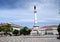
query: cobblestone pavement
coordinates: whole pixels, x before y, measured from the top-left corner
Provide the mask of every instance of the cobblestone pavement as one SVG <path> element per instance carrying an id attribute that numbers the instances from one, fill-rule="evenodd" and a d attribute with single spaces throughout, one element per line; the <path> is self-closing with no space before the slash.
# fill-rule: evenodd
<path id="1" fill-rule="evenodd" d="M 10 37 L 0 37 L 0 42 L 60 42 L 60 40 L 59 40 L 54 37 L 46 37 L 34 36 L 10 36 L 12 37 L 8 36 Z"/>

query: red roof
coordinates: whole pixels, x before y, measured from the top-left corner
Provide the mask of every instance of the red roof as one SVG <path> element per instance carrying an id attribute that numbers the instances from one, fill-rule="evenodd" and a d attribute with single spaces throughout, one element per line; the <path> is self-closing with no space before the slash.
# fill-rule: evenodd
<path id="1" fill-rule="evenodd" d="M 1 23 L 0 26 L 3 26 L 9 24 L 7 23 Z"/>
<path id="2" fill-rule="evenodd" d="M 51 25 L 53 26 L 44 26 L 40 28 L 57 28 L 59 26 L 55 25 Z"/>

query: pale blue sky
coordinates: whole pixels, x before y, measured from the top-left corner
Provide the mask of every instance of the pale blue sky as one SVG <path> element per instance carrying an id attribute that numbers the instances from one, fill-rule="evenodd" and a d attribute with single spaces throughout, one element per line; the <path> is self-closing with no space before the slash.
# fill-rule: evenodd
<path id="1" fill-rule="evenodd" d="M 34 23 L 34 10 L 33 6 L 34 8 L 34 3 L 36 3 L 37 10 L 37 14 L 38 18 L 37 16 L 38 20 L 38 24 L 39 26 L 50 25 L 58 25 L 60 22 L 60 14 L 58 14 L 59 10 L 60 5 L 59 7 L 60 0 L 0 0 L 0 23 L 8 22 L 12 22 L 12 23 L 24 26 L 32 27 Z"/>

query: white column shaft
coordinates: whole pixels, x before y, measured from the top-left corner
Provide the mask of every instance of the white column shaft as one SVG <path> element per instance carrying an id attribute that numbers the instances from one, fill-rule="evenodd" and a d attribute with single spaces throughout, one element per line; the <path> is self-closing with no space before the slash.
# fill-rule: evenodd
<path id="1" fill-rule="evenodd" d="M 34 21 L 36 25 L 37 23 L 37 15 L 38 14 L 34 13 Z"/>

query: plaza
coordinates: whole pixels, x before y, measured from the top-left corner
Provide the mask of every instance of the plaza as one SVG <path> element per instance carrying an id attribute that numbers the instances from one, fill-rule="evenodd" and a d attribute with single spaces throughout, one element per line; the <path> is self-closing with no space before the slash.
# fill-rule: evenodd
<path id="1" fill-rule="evenodd" d="M 50 35 L 51 36 L 46 35 L 48 36 L 10 36 L 4 37 L 0 37 L 0 42 L 60 42 L 60 40 L 56 38 L 58 36 L 54 35 L 56 36 Z"/>

